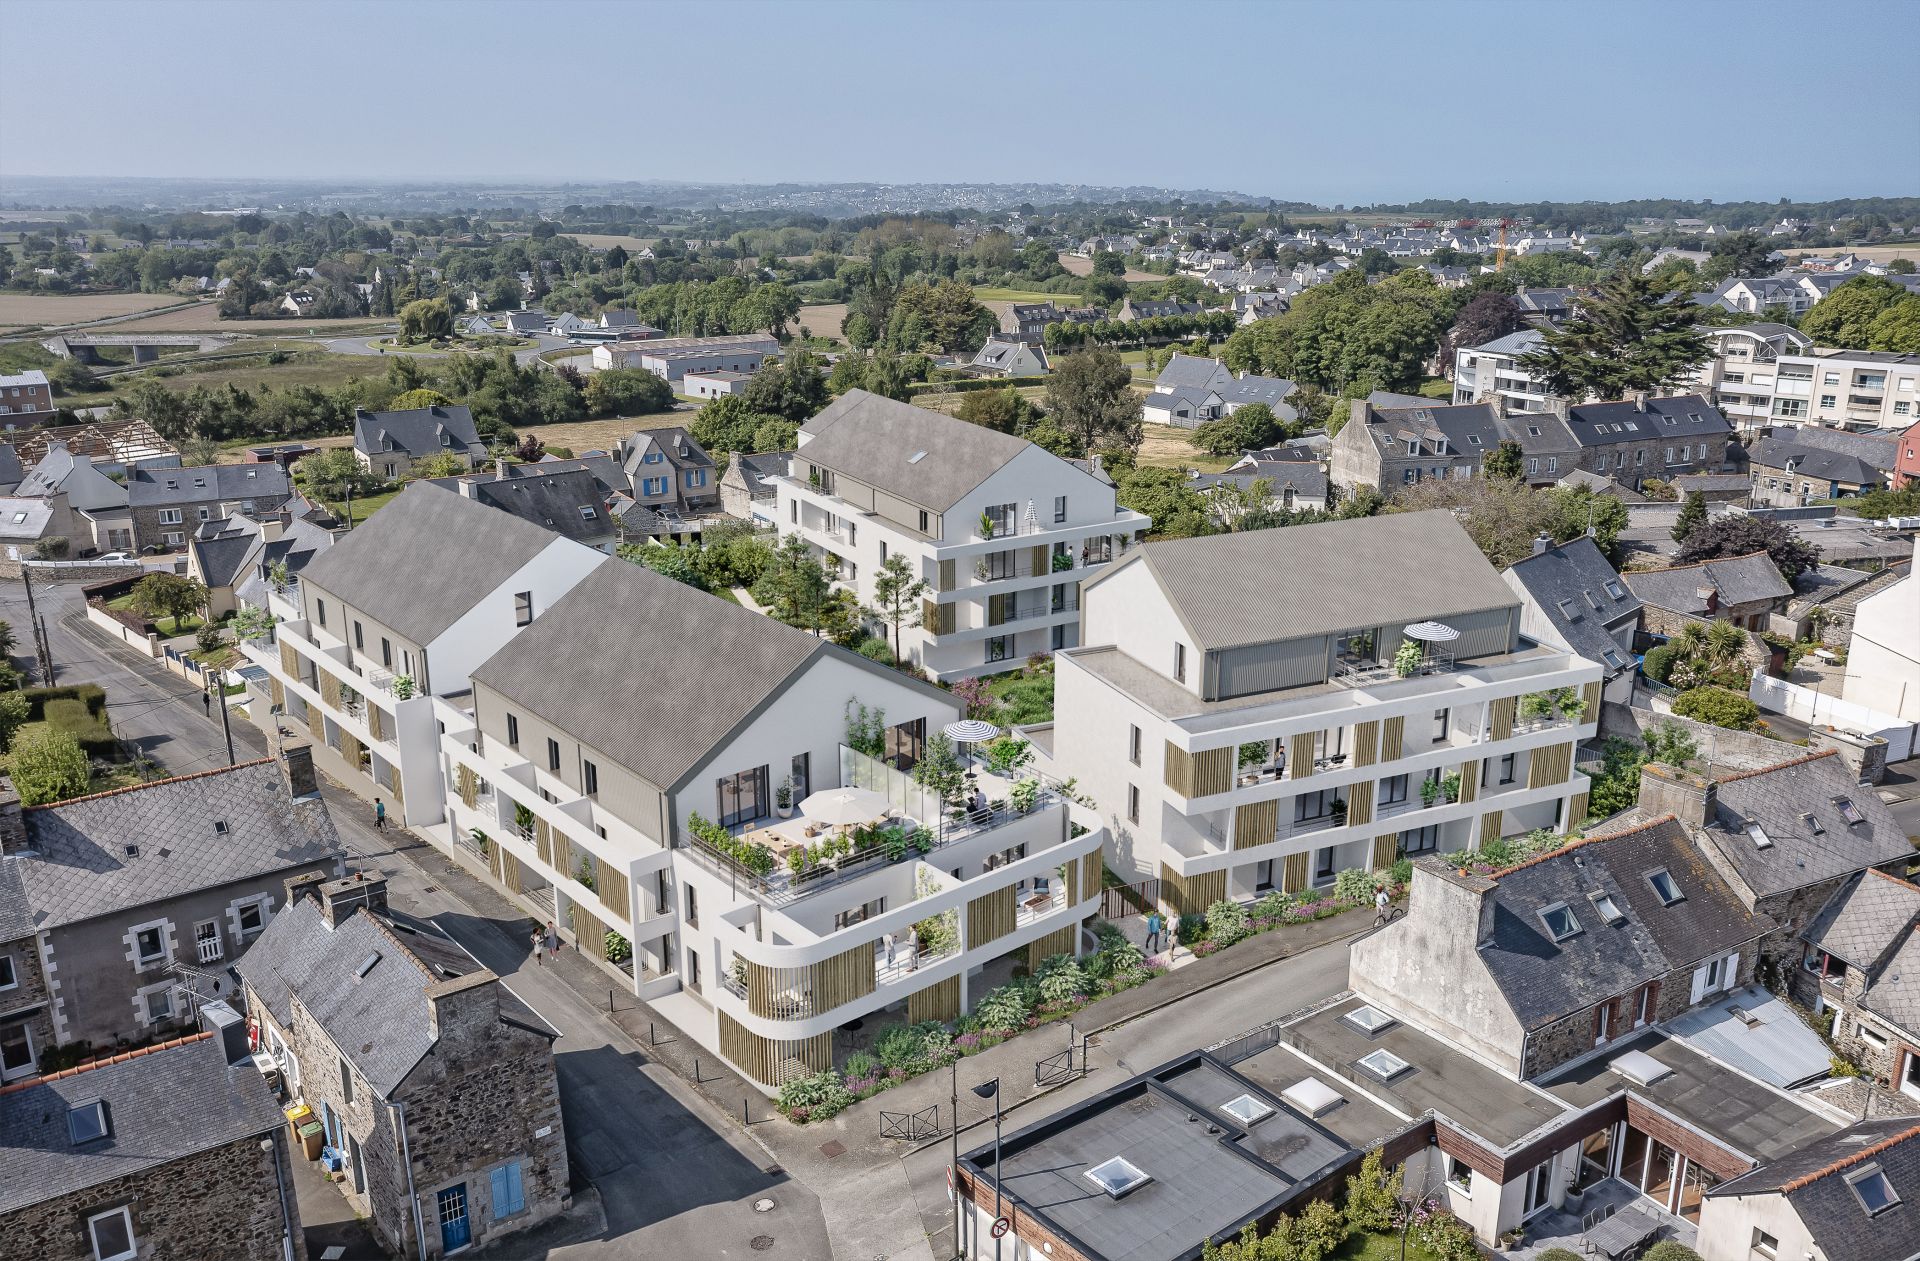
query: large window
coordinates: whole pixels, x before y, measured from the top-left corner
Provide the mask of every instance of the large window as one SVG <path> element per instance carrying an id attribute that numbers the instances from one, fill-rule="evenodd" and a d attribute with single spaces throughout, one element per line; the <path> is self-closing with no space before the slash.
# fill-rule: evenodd
<path id="1" fill-rule="evenodd" d="M 767 768 L 765 765 L 719 779 L 717 786 L 718 821 L 724 826 L 732 826 L 763 817 L 768 811 Z"/>
<path id="2" fill-rule="evenodd" d="M 1422 828 L 1403 831 L 1399 836 L 1403 856 L 1411 856 L 1436 851 L 1440 830 L 1438 825 L 1430 825 Z"/>

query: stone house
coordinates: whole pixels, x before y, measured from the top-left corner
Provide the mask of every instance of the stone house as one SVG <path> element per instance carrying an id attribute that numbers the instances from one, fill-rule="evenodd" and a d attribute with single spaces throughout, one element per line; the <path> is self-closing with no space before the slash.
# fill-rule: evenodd
<path id="1" fill-rule="evenodd" d="M 1504 437 L 1495 408 L 1488 404 L 1436 405 L 1430 407 L 1380 408 L 1362 399 L 1351 403 L 1351 417 L 1332 440 L 1330 478 L 1336 485 L 1349 490 L 1364 484 L 1385 492 L 1431 479 L 1462 478 L 1478 475 L 1485 455 L 1497 448 Z"/>
<path id="2" fill-rule="evenodd" d="M 353 452 L 361 466 L 377 477 L 394 480 L 406 477 L 415 462 L 433 455 L 450 454 L 471 470 L 485 457 L 486 449 L 468 407 L 455 405 L 439 405 L 423 408 L 383 412 L 355 411 Z"/>
<path id="3" fill-rule="evenodd" d="M 132 467 L 128 472 L 127 493 L 134 545 L 139 549 L 183 547 L 201 524 L 240 515 L 259 517 L 280 511 L 294 495 L 287 470 L 273 463 L 250 462 L 238 464 L 175 468 Z"/>
<path id="4" fill-rule="evenodd" d="M 1642 605 L 1641 630 L 1652 637 L 1668 638 L 1689 622 L 1731 621 L 1738 628 L 1764 629 L 1770 616 L 1792 597 L 1793 590 L 1765 551 L 1741 556 L 1655 570 L 1623 572 L 1622 580 Z"/>
<path id="5" fill-rule="evenodd" d="M 488 1243 L 562 1213 L 570 1206 L 568 1159 L 552 1051 L 554 1032 L 489 971 L 431 925 L 391 911 L 383 879 L 360 873 L 342 880 L 289 882 L 289 905 L 239 964 L 249 1017 L 259 1023 L 262 1047 L 277 1060 L 292 1093 L 315 1111 L 343 1164 L 339 1188 L 397 1255 L 433 1257 Z"/>
<path id="6" fill-rule="evenodd" d="M 40 1050 L 54 1045 L 50 999 L 32 915 L 19 870 L 25 860 L 15 856 L 20 816 L 18 798 L 9 784 L 0 780 L 0 826 L 7 828 L 7 850 L 0 858 L 0 1084 L 37 1073 Z"/>
<path id="7" fill-rule="evenodd" d="M 0 1088 L 0 1253 L 36 1261 L 252 1261 L 270 1257 L 305 1261 L 306 1249 L 289 1177 L 287 1128 L 267 1081 L 247 1057 L 245 1039 L 200 1033 Z"/>
<path id="8" fill-rule="evenodd" d="M 1883 1085 L 1913 1101 L 1910 1110 L 1920 1110 L 1920 887 L 1875 868 L 1851 877 L 1800 934 L 1804 952 L 1790 975 L 1792 996 L 1815 1012 L 1836 1048 Z"/>
<path id="9" fill-rule="evenodd" d="M 1893 461 L 1893 442 L 1883 442 L 1884 454 L 1874 453 L 1865 435 L 1843 435 L 1870 450 L 1866 452 L 1830 449 L 1816 439 L 1806 441 L 1792 427 L 1782 427 L 1754 441 L 1749 448 L 1752 502 L 1757 506 L 1800 507 L 1821 500 L 1856 496 L 1882 488 L 1888 482 Z"/>
<path id="10" fill-rule="evenodd" d="M 736 451 L 729 454 L 729 465 L 720 480 L 721 509 L 729 516 L 770 525 L 776 518 L 778 493 L 772 479 L 786 474 L 792 452 L 773 452 L 757 454 L 744 454 Z"/>
<path id="11" fill-rule="evenodd" d="M 1708 1191 L 1702 1204 L 1698 1248 L 1702 1261 L 1752 1261 L 1756 1258 L 1802 1258 L 1806 1261 L 1905 1261 L 1913 1255 L 1913 1241 L 1920 1236 L 1920 1129 L 1910 1117 L 1879 1117 L 1855 1122 L 1830 1135 Z"/>
<path id="12" fill-rule="evenodd" d="M 1710 402 L 1696 394 L 1657 398 L 1638 390 L 1628 400 L 1571 405 L 1557 397 L 1549 403 L 1578 447 L 1578 466 L 1641 490 L 1646 478 L 1669 480 L 1681 474 L 1720 471 L 1725 465 L 1732 426 Z"/>
<path id="13" fill-rule="evenodd" d="M 301 745 L 286 751 L 286 775 L 270 758 L 23 810 L 10 784 L 0 780 L 0 837 L 31 935 L 6 952 L 17 968 L 36 951 L 45 980 L 45 999 L 6 1030 L 8 1074 L 34 1071 L 44 1047 L 126 1047 L 179 1031 L 200 1004 L 231 993 L 224 966 L 249 948 L 273 919 L 288 876 L 336 873 L 342 848 L 318 791 L 307 749 Z M 0 1009 L 18 1010 L 12 990 L 0 990 Z"/>

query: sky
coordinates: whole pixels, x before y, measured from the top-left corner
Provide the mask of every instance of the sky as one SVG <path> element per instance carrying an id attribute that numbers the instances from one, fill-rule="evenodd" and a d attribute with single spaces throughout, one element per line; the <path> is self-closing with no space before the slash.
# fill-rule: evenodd
<path id="1" fill-rule="evenodd" d="M 0 46 L 13 50 L 0 81 L 0 175 L 99 175 L 383 181 L 660 179 L 705 182 L 1050 182 L 1221 189 L 1329 205 L 1444 198 L 1554 200 L 1677 197 L 1728 200 L 1920 195 L 1920 0 L 1658 0 L 1268 0 L 1264 3 L 720 0 L 704 3 L 349 0 L 66 0 L 62 3 L 0 3 Z"/>

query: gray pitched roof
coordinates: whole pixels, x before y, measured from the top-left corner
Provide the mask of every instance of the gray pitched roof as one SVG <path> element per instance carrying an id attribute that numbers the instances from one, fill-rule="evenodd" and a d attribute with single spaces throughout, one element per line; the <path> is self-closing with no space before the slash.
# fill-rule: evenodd
<path id="1" fill-rule="evenodd" d="M 776 493 L 771 479 L 786 475 L 793 453 L 788 451 L 751 454 L 736 452 L 731 455 L 730 464 L 738 468 L 741 481 L 751 497 L 771 496 Z"/>
<path id="2" fill-rule="evenodd" d="M 0 442 L 0 488 L 9 489 L 19 484 L 25 478 L 21 462 L 14 445 L 9 442 Z"/>
<path id="3" fill-rule="evenodd" d="M 28 1081 L 0 1090 L 0 1215 L 140 1173 L 240 1140 L 269 1133 L 285 1122 L 263 1075 L 247 1062 L 229 1067 L 220 1041 L 207 1033 Z M 76 1147 L 68 1127 L 71 1108 L 95 1101 L 104 1102 L 109 1134 Z"/>
<path id="4" fill-rule="evenodd" d="M 1871 974 L 1908 938 L 1920 916 L 1920 888 L 1872 868 L 1849 879 L 1816 915 L 1801 936 L 1811 945 Z"/>
<path id="5" fill-rule="evenodd" d="M 260 546 L 261 529 L 257 522 L 244 515 L 203 523 L 189 541 L 189 550 L 197 559 L 197 566 L 205 585 L 214 588 L 229 587 L 245 575 L 250 555 Z"/>
<path id="6" fill-rule="evenodd" d="M 1712 1197 L 1783 1193 L 1823 1256 L 1850 1261 L 1912 1261 L 1915 1240 L 1920 1238 L 1920 1125 L 1911 1117 L 1891 1117 L 1857 1122 L 1707 1192 Z M 1849 1183 L 1849 1177 L 1872 1168 L 1884 1175 L 1898 1200 L 1891 1206 L 1871 1215 Z"/>
<path id="7" fill-rule="evenodd" d="M 1525 328 L 1505 335 L 1470 349 L 1472 353 L 1494 355 L 1506 355 L 1517 356 L 1531 353 L 1539 349 L 1544 340 L 1543 332 L 1534 328 Z"/>
<path id="8" fill-rule="evenodd" d="M 1869 983 L 1861 1001 L 1866 1009 L 1879 1015 L 1912 1036 L 1920 1038 L 1920 931 L 1910 931 L 1877 975 Z"/>
<path id="9" fill-rule="evenodd" d="M 1032 445 L 1025 440 L 855 388 L 840 397 L 807 423 L 808 440 L 795 457 L 934 511 L 945 511 Z"/>
<path id="10" fill-rule="evenodd" d="M 1233 375 L 1219 360 L 1187 355 L 1176 351 L 1156 379 L 1156 389 L 1167 390 L 1177 387 L 1199 390 L 1211 389 L 1231 379 Z"/>
<path id="11" fill-rule="evenodd" d="M 1132 555 L 1085 585 L 1091 587 L 1131 564 L 1146 564 L 1202 650 L 1278 641 L 1378 625 L 1398 625 L 1517 605 L 1515 596 L 1449 512 L 1434 510 L 1194 538 L 1145 542 Z"/>
<path id="12" fill-rule="evenodd" d="M 1515 562 L 1506 572 L 1511 582 L 1527 592 L 1570 649 L 1582 657 L 1607 665 L 1610 677 L 1632 666 L 1632 654 L 1622 649 L 1608 629 L 1637 616 L 1642 604 L 1626 587 L 1592 539 L 1583 536 Z"/>
<path id="13" fill-rule="evenodd" d="M 496 691 L 509 705 L 562 726 L 569 734 L 662 790 L 672 787 L 810 660 L 831 650 L 827 642 L 674 581 L 639 565 L 617 560 L 598 567 L 471 675 L 475 684 Z"/>
<path id="14" fill-rule="evenodd" d="M 613 531 L 598 480 L 585 468 L 559 468 L 551 472 L 533 472 L 502 479 L 491 474 L 436 480 L 432 484 L 504 512 L 560 536 L 580 542 L 601 539 Z M 583 510 L 592 512 L 592 517 L 583 516 Z"/>
<path id="15" fill-rule="evenodd" d="M 1487 897 L 1495 902 L 1491 940 L 1478 949 L 1483 961 L 1524 1028 L 1536 1028 L 1709 958 L 1732 952 L 1772 928 L 1772 921 L 1748 912 L 1724 881 L 1688 842 L 1683 828 L 1669 815 L 1634 830 L 1591 840 L 1496 875 Z M 1556 943 L 1538 915 L 1556 902 L 1572 910 L 1582 931 Z M 1646 876 L 1662 867 L 1670 873 L 1684 896 L 1673 905 L 1663 905 Z M 1625 917 L 1618 923 L 1605 922 L 1589 897 L 1596 893 L 1610 894 Z"/>
<path id="16" fill-rule="evenodd" d="M 1508 436 L 1494 408 L 1486 403 L 1453 405 L 1424 399 L 1419 406 L 1372 407 L 1372 416 L 1364 431 L 1382 451 L 1404 450 L 1407 436 L 1420 438 L 1423 452 L 1432 453 L 1427 445 L 1433 432 L 1444 435 L 1448 445 L 1448 455 L 1478 459 L 1491 452 Z M 1542 417 L 1525 417 L 1526 423 L 1540 424 Z M 1550 424 L 1553 418 L 1548 416 L 1543 419 Z"/>
<path id="17" fill-rule="evenodd" d="M 1193 479 L 1193 485 L 1199 489 L 1226 483 L 1249 489 L 1257 481 L 1267 480 L 1273 493 L 1280 497 L 1289 488 L 1298 496 L 1309 498 L 1325 497 L 1327 489 L 1327 477 L 1317 464 L 1290 460 L 1257 460 L 1217 474 L 1203 474 Z"/>
<path id="18" fill-rule="evenodd" d="M 427 645 L 502 583 L 555 542 L 553 534 L 515 516 L 430 485 L 413 484 L 307 565 L 302 579 L 420 645 Z"/>
<path id="19" fill-rule="evenodd" d="M 19 871 L 39 930 L 49 929 L 125 909 L 339 858 L 343 849 L 322 801 L 292 799 L 276 762 L 268 759 L 24 810 L 23 816 L 32 850 Z"/>
<path id="20" fill-rule="evenodd" d="M 1718 812 L 1704 833 L 1759 897 L 1789 891 L 1912 855 L 1912 849 L 1896 819 L 1873 791 L 1858 787 L 1854 776 L 1835 754 L 1800 758 L 1771 768 L 1725 777 L 1716 785 Z M 1748 821 L 1757 822 L 1774 844 L 1762 849 L 1744 829 Z M 1864 822 L 1849 825 L 1835 799 L 1850 801 Z"/>
<path id="21" fill-rule="evenodd" d="M 630 489 L 647 472 L 644 457 L 650 452 L 659 452 L 664 458 L 664 462 L 676 470 L 695 468 L 713 469 L 716 465 L 713 458 L 682 426 L 668 426 L 655 429 L 636 431 L 626 445 L 625 471 L 628 475 Z"/>
<path id="22" fill-rule="evenodd" d="M 1791 470 L 1793 475 L 1850 485 L 1875 486 L 1882 480 L 1881 470 L 1854 455 L 1823 449 L 1790 439 L 1764 437 L 1755 441 L 1749 449 L 1750 462 L 1757 468 Z"/>
<path id="23" fill-rule="evenodd" d="M 481 442 L 469 408 L 457 405 L 439 405 L 425 408 L 383 412 L 355 412 L 354 445 L 358 451 L 371 455 L 390 448 L 414 457 L 421 457 L 445 450 L 462 451 Z"/>
<path id="24" fill-rule="evenodd" d="M 36 541 L 46 534 L 52 524 L 53 504 L 49 498 L 32 498 L 0 497 L 0 539 L 17 540 L 21 542 Z"/>
<path id="25" fill-rule="evenodd" d="M 1623 573 L 1622 578 L 1635 595 L 1645 604 L 1665 610 L 1703 617 L 1707 615 L 1706 604 L 1699 591 L 1710 586 L 1717 592 L 1720 607 L 1766 599 L 1781 599 L 1792 595 L 1792 590 L 1766 552 L 1758 552 L 1743 556 L 1657 570 Z"/>
<path id="26" fill-rule="evenodd" d="M 292 493 L 291 481 L 285 469 L 274 462 L 250 462 L 237 464 L 172 468 L 149 468 L 136 466 L 128 470 L 127 488 L 129 505 L 134 507 L 171 505 L 237 499 L 283 499 Z"/>
<path id="27" fill-rule="evenodd" d="M 1898 458 L 1899 436 L 1898 431 L 1884 431 L 1857 433 L 1811 424 L 1798 426 L 1775 426 L 1767 436 L 1812 448 L 1848 455 L 1871 467 L 1884 472 L 1892 469 Z"/>
<path id="28" fill-rule="evenodd" d="M 35 930 L 21 870 L 28 859 L 9 855 L 0 857 L 0 942 L 13 941 L 32 934 Z"/>
<path id="29" fill-rule="evenodd" d="M 1568 408 L 1564 424 L 1581 447 L 1596 447 L 1615 443 L 1673 439 L 1683 441 L 1730 434 L 1733 426 L 1701 395 L 1647 398 L 1644 411 L 1632 401 L 1591 403 Z"/>

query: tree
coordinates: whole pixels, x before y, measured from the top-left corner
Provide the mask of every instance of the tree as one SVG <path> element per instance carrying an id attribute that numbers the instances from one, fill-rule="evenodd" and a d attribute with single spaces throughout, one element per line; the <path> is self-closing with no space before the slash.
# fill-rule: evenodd
<path id="1" fill-rule="evenodd" d="M 1677 517 L 1670 534 L 1675 542 L 1684 543 L 1688 536 L 1708 520 L 1708 512 L 1704 492 L 1694 491 L 1689 494 Z"/>
<path id="2" fill-rule="evenodd" d="M 818 627 L 823 620 L 823 607 L 831 595 L 831 583 L 821 563 L 813 557 L 804 539 L 797 535 L 788 535 L 776 549 L 771 562 L 751 591 L 755 600 L 767 608 L 775 619 L 792 626 L 807 628 Z"/>
<path id="3" fill-rule="evenodd" d="M 1296 298 L 1286 313 L 1242 327 L 1227 338 L 1222 358 L 1232 369 L 1283 377 L 1333 393 L 1363 397 L 1373 388 L 1412 392 L 1419 385 L 1444 333 L 1454 317 L 1452 294 L 1439 288 L 1424 269 L 1408 269 L 1371 285 L 1357 267 L 1326 284 L 1314 286 Z"/>
<path id="4" fill-rule="evenodd" d="M 1897 275 L 1911 275 L 1916 273 L 1916 261 L 1905 257 L 1892 260 L 1886 266 L 1887 273 Z"/>
<path id="5" fill-rule="evenodd" d="M 1759 718 L 1759 709 L 1752 700 L 1728 688 L 1709 685 L 1695 687 L 1681 693 L 1673 702 L 1673 713 L 1677 716 L 1736 731 L 1750 731 Z"/>
<path id="6" fill-rule="evenodd" d="M 1102 349 L 1061 357 L 1047 381 L 1046 396 L 1047 415 L 1057 427 L 1074 436 L 1082 449 L 1090 451 L 1113 445 L 1134 449 L 1141 439 L 1141 402 L 1131 387 L 1131 370 L 1114 351 Z"/>
<path id="7" fill-rule="evenodd" d="M 588 411 L 594 416 L 634 416 L 662 412 L 672 409 L 675 400 L 671 386 L 665 379 L 654 373 L 641 368 L 611 368 L 595 372 L 588 378 L 585 389 L 585 400 Z"/>
<path id="8" fill-rule="evenodd" d="M 1036 416 L 1036 408 L 1014 388 L 1010 386 L 969 392 L 962 395 L 956 414 L 958 418 L 1002 433 L 1019 434 Z"/>
<path id="9" fill-rule="evenodd" d="M 453 401 L 448 396 L 436 390 L 422 387 L 415 387 L 404 391 L 393 398 L 388 406 L 388 410 L 398 411 L 424 409 L 438 406 L 442 407 L 450 405 Z"/>
<path id="10" fill-rule="evenodd" d="M 815 357 L 803 347 L 796 346 L 787 353 L 783 362 L 766 364 L 757 371 L 747 385 L 741 396 L 747 407 L 758 413 L 781 416 L 798 423 L 808 420 L 826 406 L 828 399 L 826 381 Z"/>
<path id="11" fill-rule="evenodd" d="M 23 692 L 15 690 L 0 693 L 0 752 L 10 748 L 15 734 L 28 720 L 30 713 L 30 704 Z"/>
<path id="12" fill-rule="evenodd" d="M 76 738 L 66 731 L 44 726 L 20 735 L 13 745 L 10 758 L 10 774 L 23 805 L 35 806 L 68 799 L 85 793 L 89 785 L 89 766 L 87 756 Z"/>
<path id="13" fill-rule="evenodd" d="M 700 550 L 672 542 L 650 542 L 641 544 L 629 544 L 620 548 L 618 553 L 621 559 L 640 565 L 697 590 L 707 590 Z"/>
<path id="14" fill-rule="evenodd" d="M 1880 276 L 1863 275 L 1834 288 L 1800 319 L 1801 330 L 1814 338 L 1816 345 L 1863 349 L 1891 349 L 1875 345 L 1878 322 L 1890 311 L 1909 306 L 1920 313 L 1920 295 L 1914 295 L 1897 283 Z"/>
<path id="15" fill-rule="evenodd" d="M 1206 502 L 1193 487 L 1184 470 L 1150 467 L 1115 471 L 1118 503 L 1152 518 L 1152 534 L 1158 537 L 1192 537 L 1216 532 L 1208 513 Z"/>
<path id="16" fill-rule="evenodd" d="M 695 415 L 689 427 L 690 436 L 711 454 L 721 454 L 732 451 L 751 452 L 760 449 L 755 446 L 756 435 L 771 421 L 780 421 L 784 418 L 756 411 L 743 396 L 733 395 L 710 400 Z"/>
<path id="17" fill-rule="evenodd" d="M 1582 487 L 1553 487 L 1534 490 L 1522 482 L 1500 478 L 1430 479 L 1398 492 L 1391 502 L 1390 511 L 1446 510 L 1452 513 L 1493 565 L 1503 569 L 1532 553 L 1533 540 L 1543 532 L 1558 544 L 1584 535 L 1591 521 L 1596 545 L 1610 555 L 1629 518 L 1624 504 L 1612 495 L 1596 494 Z"/>
<path id="18" fill-rule="evenodd" d="M 413 481 L 430 480 L 457 477 L 468 471 L 468 466 L 460 456 L 448 451 L 437 451 L 413 461 L 404 480 Z"/>
<path id="19" fill-rule="evenodd" d="M 930 350 L 952 352 L 977 350 L 998 326 L 993 312 L 976 301 L 972 287 L 952 278 L 935 282 L 915 281 L 898 292 L 886 321 L 885 344 L 899 352 Z M 849 322 L 856 307 L 850 301 Z M 854 331 L 846 327 L 850 340 Z"/>
<path id="20" fill-rule="evenodd" d="M 900 636 L 902 628 L 918 628 L 921 624 L 921 602 L 929 590 L 929 585 L 914 574 L 905 556 L 896 551 L 880 564 L 874 575 L 874 604 L 869 613 L 891 627 L 892 646 L 897 660 L 906 660 Z"/>
<path id="21" fill-rule="evenodd" d="M 1804 571 L 1819 562 L 1819 548 L 1802 540 L 1782 523 L 1752 517 L 1730 515 L 1713 519 L 1695 528 L 1681 545 L 1677 560 L 1682 564 L 1741 556 L 1766 551 L 1785 580 L 1790 584 Z"/>
<path id="22" fill-rule="evenodd" d="M 317 452 L 300 460 L 296 466 L 298 477 L 308 491 L 329 500 L 343 498 L 350 492 L 363 493 L 372 482 L 371 474 L 358 461 L 351 448 L 337 447 Z"/>
<path id="23" fill-rule="evenodd" d="M 1470 298 L 1460 309 L 1442 342 L 1441 362 L 1450 368 L 1458 350 L 1482 345 L 1520 329 L 1524 324 L 1518 305 L 1509 294 L 1491 291 L 1481 291 Z"/>
<path id="24" fill-rule="evenodd" d="M 406 304 L 400 311 L 400 341 L 409 344 L 430 340 L 443 340 L 453 336 L 453 316 L 446 300 L 436 298 L 417 300 Z"/>
<path id="25" fill-rule="evenodd" d="M 1619 400 L 1630 390 L 1654 390 L 1711 357 L 1711 346 L 1696 329 L 1697 312 L 1690 302 L 1675 300 L 1630 266 L 1601 282 L 1593 296 L 1576 300 L 1576 314 L 1560 327 L 1544 331 L 1540 349 L 1520 358 L 1521 364 L 1545 379 L 1553 393 L 1576 398 L 1592 393 L 1604 400 Z"/>
<path id="26" fill-rule="evenodd" d="M 141 578 L 132 589 L 132 609 L 142 616 L 157 621 L 164 617 L 172 620 L 176 633 L 182 619 L 206 606 L 208 591 L 197 579 L 158 571 Z"/>
<path id="27" fill-rule="evenodd" d="M 1518 482 L 1523 478 L 1523 447 L 1517 441 L 1503 440 L 1495 450 L 1484 457 L 1482 472 L 1488 478 Z"/>
<path id="28" fill-rule="evenodd" d="M 1710 257 L 1700 272 L 1700 278 L 1708 287 L 1733 277 L 1767 275 L 1775 268 L 1770 259 L 1774 251 L 1769 239 L 1755 232 L 1742 232 L 1715 237 L 1707 246 Z"/>
<path id="29" fill-rule="evenodd" d="M 1199 426 L 1190 434 L 1190 440 L 1197 446 L 1215 456 L 1268 448 L 1286 437 L 1286 429 L 1267 404 L 1257 402 L 1242 406 L 1230 414 Z"/>

